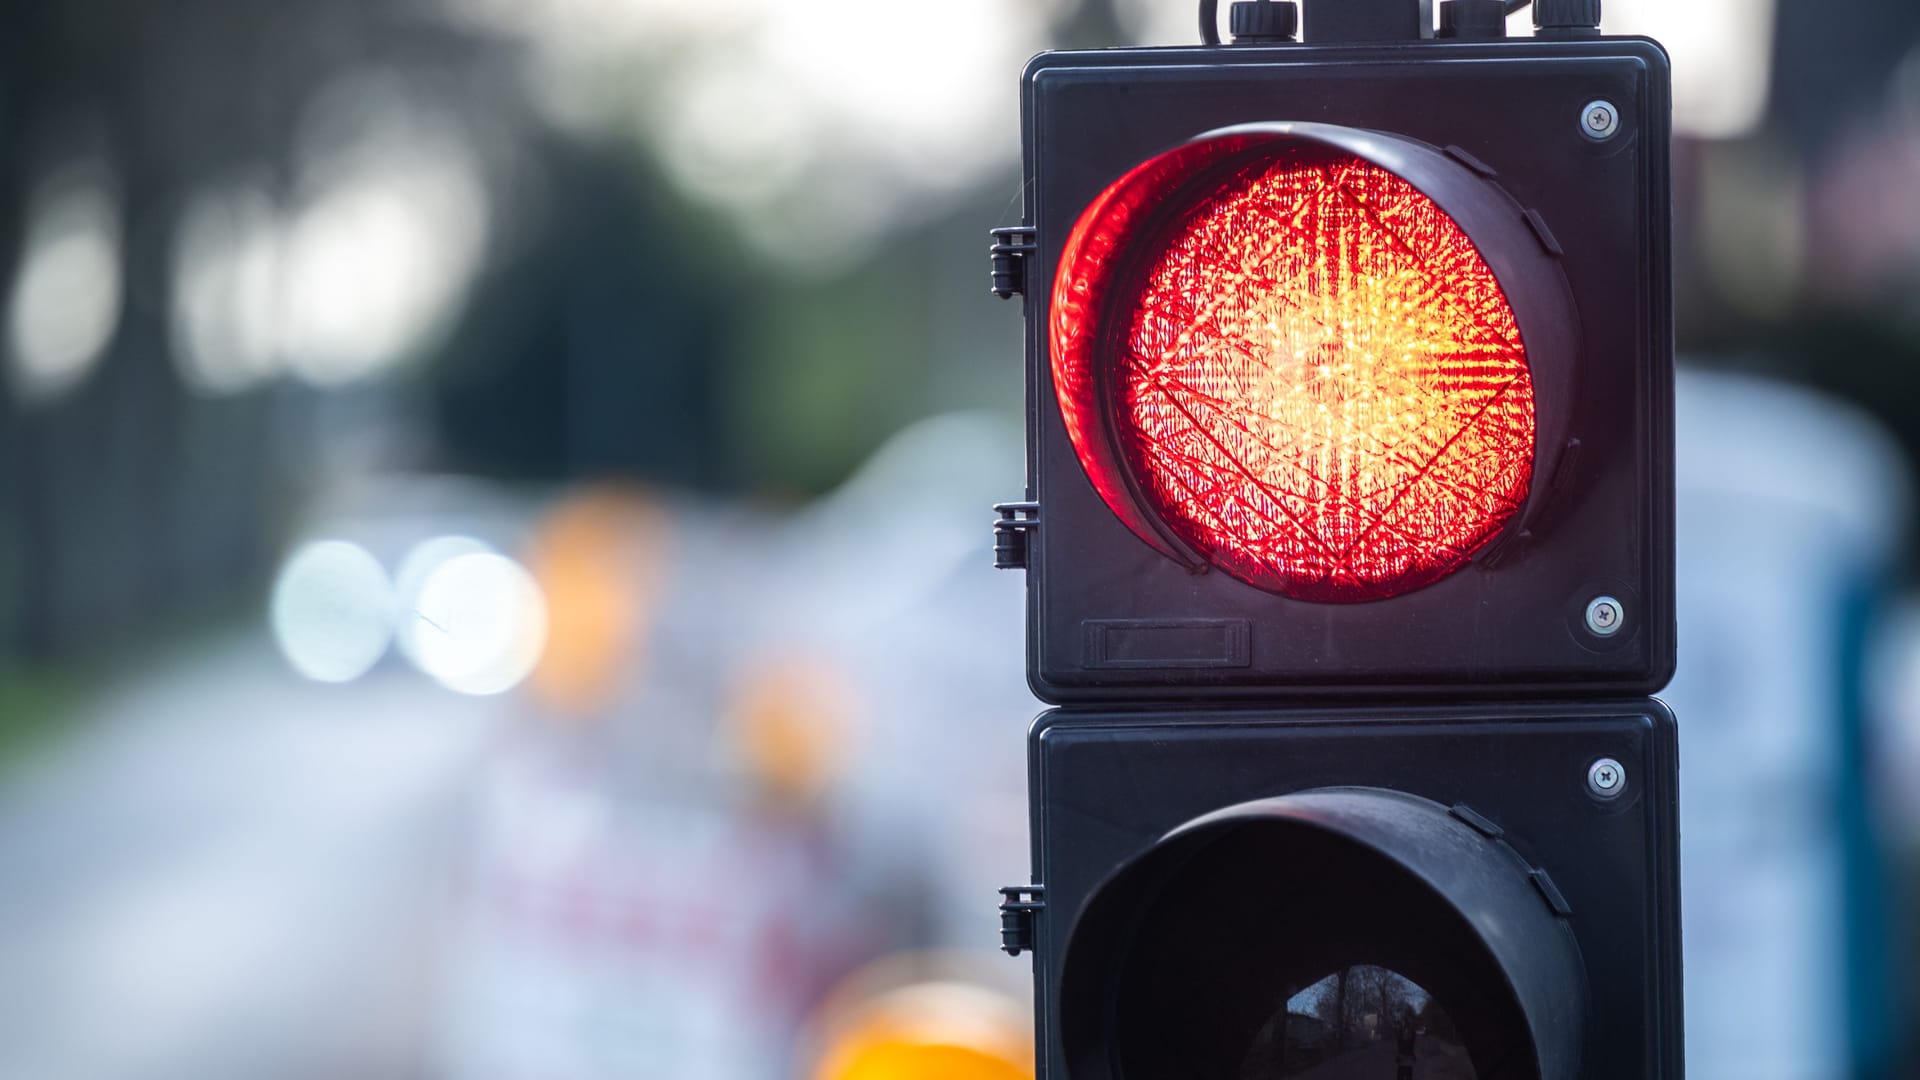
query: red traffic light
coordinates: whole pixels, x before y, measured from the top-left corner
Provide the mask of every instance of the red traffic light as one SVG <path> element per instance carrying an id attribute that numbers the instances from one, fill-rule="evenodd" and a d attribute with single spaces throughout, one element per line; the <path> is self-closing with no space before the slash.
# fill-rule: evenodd
<path id="1" fill-rule="evenodd" d="M 1418 1075 L 1672 1077 L 1682 1075 L 1674 718 L 1650 698 L 1674 670 L 1669 92 L 1666 56 L 1647 40 L 1599 38 L 1576 15 L 1550 12 L 1539 39 L 1503 41 L 1497 0 L 1444 0 L 1438 37 L 1415 0 L 1311 0 L 1304 43 L 1266 2 L 1243 4 L 1234 47 L 1043 53 L 1022 78 L 1023 224 L 994 230 L 993 291 L 1025 298 L 1029 419 L 1025 498 L 997 506 L 995 564 L 1027 572 L 1029 685 L 1054 705 L 1029 733 L 1032 876 L 1000 892 L 1004 948 L 1033 956 L 1040 1074 L 1048 1077 Z M 1597 104 L 1612 118 L 1608 137 L 1594 137 Z"/>
<path id="2" fill-rule="evenodd" d="M 1132 168 L 1082 212 L 1066 243 L 1052 292 L 1052 376 L 1070 439 L 1101 499 L 1143 540 L 1184 561 L 1214 565 L 1249 584 L 1299 600 L 1360 601 L 1396 597 L 1458 571 L 1525 507 L 1536 471 L 1536 386 L 1528 342 L 1538 335 L 1560 376 L 1573 320 L 1563 280 L 1513 213 L 1485 213 L 1504 196 L 1461 164 L 1407 140 L 1324 125 L 1250 125 L 1202 136 Z M 1560 285 L 1529 290 L 1535 334 L 1528 334 L 1491 260 L 1504 258 L 1508 276 Z M 1485 247 L 1440 200 L 1478 212 Z"/>
<path id="3" fill-rule="evenodd" d="M 1134 168 L 1089 205 L 1067 240 L 1054 287 L 1050 332 L 1054 381 L 1070 436 L 1102 499 L 1147 543 L 1209 563 L 1257 587 L 1301 599 L 1337 602 L 1383 599 L 1419 588 L 1458 570 L 1524 506 L 1534 473 L 1536 416 L 1533 375 L 1514 305 L 1473 239 L 1444 207 L 1409 179 L 1343 146 L 1342 131 L 1313 125 L 1279 125 L 1207 135 Z M 1439 178 L 1468 171 L 1447 162 Z"/>

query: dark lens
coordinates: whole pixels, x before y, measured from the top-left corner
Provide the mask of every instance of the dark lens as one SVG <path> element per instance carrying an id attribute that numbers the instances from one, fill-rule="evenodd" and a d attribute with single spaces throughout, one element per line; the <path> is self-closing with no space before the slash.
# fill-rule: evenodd
<path id="1" fill-rule="evenodd" d="M 1578 997 L 1552 989 L 1582 978 L 1574 946 L 1514 859 L 1432 805 L 1385 793 L 1350 791 L 1304 795 L 1299 808 L 1279 799 L 1166 840 L 1103 886 L 1074 929 L 1061 986 L 1062 1042 L 1072 1080 L 1562 1080 L 1581 1028 Z"/>

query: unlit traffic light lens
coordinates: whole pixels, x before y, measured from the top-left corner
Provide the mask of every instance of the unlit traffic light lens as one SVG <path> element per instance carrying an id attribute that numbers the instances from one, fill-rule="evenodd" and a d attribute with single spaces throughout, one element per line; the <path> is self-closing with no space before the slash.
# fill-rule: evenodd
<path id="1" fill-rule="evenodd" d="M 1121 1080 L 1134 1077 L 1356 1077 L 1428 1076 L 1467 1080 L 1563 1080 L 1576 1074 L 1582 1040 L 1584 964 L 1570 930 L 1517 854 L 1426 800 L 1384 789 L 1341 788 L 1307 791 L 1225 808 L 1183 825 L 1118 870 L 1095 890 L 1072 927 L 1059 986 L 1062 1050 L 1073 1080 Z"/>
<path id="2" fill-rule="evenodd" d="M 1357 156 L 1286 142 L 1257 145 L 1250 154 L 1230 139 L 1181 147 L 1134 170 L 1093 203 L 1068 239 L 1055 285 L 1052 362 L 1068 431 L 1104 500 L 1151 543 L 1168 546 L 1141 528 L 1147 514 L 1200 558 L 1257 587 L 1301 599 L 1339 603 L 1382 599 L 1423 587 L 1459 569 L 1526 503 L 1535 463 L 1534 387 L 1525 345 L 1507 296 L 1472 240 L 1434 200 L 1391 171 Z"/>

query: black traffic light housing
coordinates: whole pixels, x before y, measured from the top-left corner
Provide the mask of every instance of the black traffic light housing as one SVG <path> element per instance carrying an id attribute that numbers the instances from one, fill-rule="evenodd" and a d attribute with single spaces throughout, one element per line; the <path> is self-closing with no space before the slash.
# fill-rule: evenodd
<path id="1" fill-rule="evenodd" d="M 1669 94 L 1666 55 L 1646 39 L 1593 38 L 1556 40 L 1416 40 L 1327 45 L 1294 43 L 1042 53 L 1022 78 L 1027 225 L 1001 232 L 998 288 L 1025 293 L 1029 403 L 1028 500 L 1003 508 L 1003 560 L 1029 570 L 1029 679 L 1037 695 L 1053 703 L 1373 696 L 1383 692 L 1523 695 L 1650 694 L 1673 672 Z M 1502 206 L 1509 217 L 1499 237 L 1473 236 L 1490 260 L 1549 267 L 1502 275 L 1528 333 L 1539 411 L 1535 481 L 1524 512 L 1462 570 L 1408 594 L 1366 603 L 1322 603 L 1274 595 L 1207 566 L 1205 558 L 1156 550 L 1125 525 L 1094 488 L 1064 425 L 1048 356 L 1052 285 L 1069 232 L 1085 207 L 1133 166 L 1211 131 L 1281 121 L 1413 149 L 1426 192 L 1445 204 L 1444 189 Z M 1587 611 L 1601 597 L 1617 600 L 1624 620 L 1608 634 L 1589 629 Z M 1540 305 L 1520 292 L 1558 293 L 1562 279 L 1573 303 Z"/>
<path id="2" fill-rule="evenodd" d="M 1029 744 L 1033 885 L 1002 890 L 1005 946 L 1034 954 L 1039 1080 L 1239 1079 L 1313 1074 L 1505 1078 L 1678 1080 L 1683 1075 L 1675 724 L 1655 694 L 1675 668 L 1668 59 L 1653 41 L 1598 36 L 1598 0 L 1541 0 L 1535 39 L 1505 41 L 1490 0 L 1310 0 L 1301 19 L 1282 3 L 1234 4 L 1238 45 L 1041 54 L 1021 80 L 1025 173 L 1023 225 L 994 231 L 994 291 L 1026 298 L 1029 464 L 1025 499 L 1000 507 L 995 561 L 1028 571 L 1028 682 L 1056 706 L 1033 726 Z M 1096 276 L 1060 272 L 1091 245 L 1111 252 L 1116 280 L 1139 280 L 1154 256 L 1136 239 L 1199 205 L 1194 193 L 1265 152 L 1312 166 L 1342 154 L 1408 183 L 1468 237 L 1512 308 L 1533 389 L 1531 475 L 1523 504 L 1457 569 L 1386 597 L 1346 603 L 1256 586 L 1161 521 L 1114 430 L 1123 425 L 1098 362 L 1058 368 L 1057 348 L 1121 357 L 1123 312 Z M 1351 1010 L 1346 986 L 1362 974 L 1394 981 L 1398 1009 Z M 1132 215 L 1125 227 L 1082 230 L 1113 197 Z M 1271 371 L 1290 365 L 1277 340 L 1243 346 Z M 1066 310 L 1091 330 L 1060 330 Z"/>
<path id="3" fill-rule="evenodd" d="M 1288 999 L 1325 974 L 1363 963 L 1394 969 L 1444 1002 L 1480 1077 L 1676 1078 L 1682 1076 L 1675 730 L 1671 714 L 1655 701 L 1266 711 L 1046 713 L 1030 739 L 1033 865 L 1045 887 L 1031 923 L 1043 1079 L 1290 1076 L 1260 1058 L 1280 1054 L 1271 1024 Z M 1610 794 L 1588 779 L 1606 761 L 1617 769 Z"/>

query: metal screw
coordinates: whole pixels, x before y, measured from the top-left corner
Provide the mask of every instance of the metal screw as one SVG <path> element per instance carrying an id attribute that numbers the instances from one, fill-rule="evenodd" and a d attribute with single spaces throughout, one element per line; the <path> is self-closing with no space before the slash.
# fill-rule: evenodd
<path id="1" fill-rule="evenodd" d="M 1610 800 L 1620 795 L 1624 789 L 1625 773 L 1624 767 L 1615 759 L 1604 757 L 1592 762 L 1587 775 L 1587 783 L 1589 790 L 1597 799 Z"/>
<path id="2" fill-rule="evenodd" d="M 1611 138 L 1620 130 L 1620 117 L 1615 105 L 1605 100 L 1596 100 L 1587 104 L 1583 109 L 1581 115 L 1581 129 L 1583 134 L 1596 141 L 1604 141 Z"/>
<path id="3" fill-rule="evenodd" d="M 1591 633 L 1601 637 L 1609 637 L 1618 632 L 1624 622 L 1624 608 L 1620 601 L 1610 596 L 1603 595 L 1592 599 L 1585 610 L 1585 624 Z"/>

